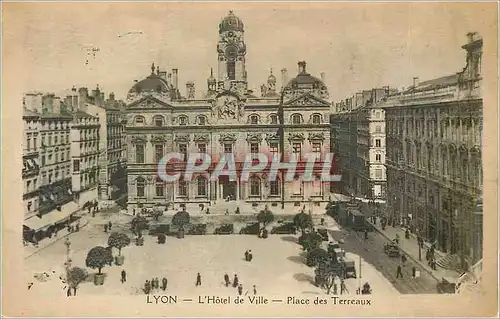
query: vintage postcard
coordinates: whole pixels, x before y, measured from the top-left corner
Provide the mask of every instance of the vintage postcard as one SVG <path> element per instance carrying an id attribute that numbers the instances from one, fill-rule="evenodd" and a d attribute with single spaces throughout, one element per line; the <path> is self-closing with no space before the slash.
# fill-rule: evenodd
<path id="1" fill-rule="evenodd" d="M 498 201 L 497 3 L 345 3 L 339 2 L 307 3 L 175 3 L 171 2 L 25 3 L 2 3 L 2 180 L 3 316 L 135 317 L 146 316 L 180 317 L 221 316 L 283 317 L 378 316 L 493 316 L 497 315 Z"/>

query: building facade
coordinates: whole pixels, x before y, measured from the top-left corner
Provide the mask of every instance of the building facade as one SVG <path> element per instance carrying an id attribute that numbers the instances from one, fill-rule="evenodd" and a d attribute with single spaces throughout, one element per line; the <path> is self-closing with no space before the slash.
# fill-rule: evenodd
<path id="1" fill-rule="evenodd" d="M 40 118 L 40 114 L 34 111 L 24 108 L 23 111 L 23 121 L 24 125 L 23 134 L 23 166 L 22 170 L 23 188 L 24 219 L 28 219 L 38 214 L 39 205 L 40 169 L 40 141 L 38 123 Z"/>
<path id="2" fill-rule="evenodd" d="M 127 159 L 128 209 L 168 203 L 211 203 L 230 198 L 251 202 L 270 201 L 307 202 L 311 199 L 323 201 L 328 199 L 329 183 L 321 181 L 318 176 L 314 181 L 304 181 L 298 175 L 284 187 L 280 181 L 269 181 L 266 173 L 252 174 L 247 182 L 237 178 L 231 181 L 226 175 L 210 181 L 207 174 L 199 174 L 191 181 L 181 180 L 168 184 L 157 178 L 158 161 L 167 153 L 176 152 L 183 154 L 202 152 L 218 158 L 223 154 L 231 153 L 235 155 L 237 171 L 241 169 L 246 154 L 259 153 L 273 154 L 280 153 L 280 126 L 284 131 L 284 143 L 281 152 L 302 160 L 306 152 L 325 153 L 329 151 L 330 136 L 328 91 L 322 80 L 307 73 L 305 62 L 299 62 L 298 76 L 288 81 L 287 69 L 282 70 L 282 89 L 277 90 L 277 80 L 271 71 L 266 84 L 261 87 L 261 96 L 257 97 L 248 88 L 246 64 L 246 47 L 243 22 L 231 12 L 219 24 L 219 41 L 216 46 L 218 65 L 215 74 L 212 70 L 207 81 L 207 90 L 203 99 L 195 99 L 195 83 L 187 82 L 185 97 L 180 94 L 177 68 L 168 73 L 152 66 L 150 75 L 133 86 L 128 95 L 126 111 Z M 185 163 L 181 162 L 166 166 L 175 173 L 184 171 Z"/>
<path id="3" fill-rule="evenodd" d="M 457 74 L 419 83 L 398 95 L 389 97 L 386 103 L 387 153 L 388 204 L 390 213 L 397 220 L 403 220 L 411 226 L 411 230 L 431 242 L 435 242 L 438 249 L 459 256 L 462 269 L 466 269 L 482 257 L 482 164 L 481 160 L 482 132 L 481 63 L 482 39 L 474 33 L 469 33 L 469 43 L 463 46 L 467 53 L 466 66 L 463 71 Z"/>

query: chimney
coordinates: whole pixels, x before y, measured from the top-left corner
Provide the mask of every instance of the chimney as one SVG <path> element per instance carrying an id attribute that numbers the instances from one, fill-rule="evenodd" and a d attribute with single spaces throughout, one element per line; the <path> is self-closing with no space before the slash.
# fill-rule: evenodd
<path id="1" fill-rule="evenodd" d="M 54 94 L 50 93 L 48 93 L 42 97 L 42 112 L 45 113 L 54 113 Z"/>
<path id="2" fill-rule="evenodd" d="M 78 92 L 79 94 L 79 99 L 78 106 L 74 106 L 77 107 L 79 109 L 84 109 L 88 99 L 88 90 L 89 89 L 81 87 L 83 88 L 79 88 Z"/>
<path id="3" fill-rule="evenodd" d="M 173 85 L 174 89 L 178 89 L 178 70 L 179 69 L 176 68 L 172 69 L 173 77 Z"/>
<path id="4" fill-rule="evenodd" d="M 324 84 L 326 81 L 326 73 L 325 72 L 321 72 L 320 77 L 321 75 L 321 80 Z"/>
<path id="5" fill-rule="evenodd" d="M 167 72 L 165 71 L 160 71 L 159 74 L 159 76 L 165 80 L 167 80 Z"/>
<path id="6" fill-rule="evenodd" d="M 288 82 L 288 75 L 287 70 L 288 69 L 284 68 L 281 70 L 282 80 L 282 87 L 286 86 L 286 85 Z"/>
<path id="7" fill-rule="evenodd" d="M 186 98 L 189 99 L 194 99 L 195 97 L 195 86 L 193 82 L 186 82 Z"/>
<path id="8" fill-rule="evenodd" d="M 75 86 L 73 86 L 71 90 L 72 92 L 76 92 L 77 90 Z"/>
<path id="9" fill-rule="evenodd" d="M 302 61 L 298 62 L 298 72 L 299 74 L 304 73 L 306 73 L 306 63 L 305 61 Z"/>
<path id="10" fill-rule="evenodd" d="M 167 82 L 171 87 L 172 85 L 172 74 L 170 73 L 168 73 L 167 78 Z"/>
<path id="11" fill-rule="evenodd" d="M 109 95 L 109 100 L 111 101 L 115 101 L 115 95 L 112 91 Z"/>
<path id="12" fill-rule="evenodd" d="M 53 113 L 60 114 L 61 110 L 61 101 L 60 97 L 55 97 L 54 95 L 53 100 Z"/>
<path id="13" fill-rule="evenodd" d="M 413 77 L 413 87 L 417 87 L 419 84 L 419 77 Z"/>

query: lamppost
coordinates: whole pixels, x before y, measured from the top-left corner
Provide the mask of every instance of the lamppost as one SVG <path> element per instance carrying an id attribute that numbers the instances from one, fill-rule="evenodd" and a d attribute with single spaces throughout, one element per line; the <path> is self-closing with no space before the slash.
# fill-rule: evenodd
<path id="1" fill-rule="evenodd" d="M 64 263 L 66 276 L 65 280 L 68 288 L 68 296 L 70 295 L 70 291 L 69 274 L 71 268 L 71 264 L 72 262 L 70 254 L 71 250 L 71 242 L 68 236 L 66 239 L 64 243 L 66 247 L 66 262 Z"/>
<path id="2" fill-rule="evenodd" d="M 417 238 L 418 252 L 418 258 L 420 262 L 421 260 L 421 242 L 423 239 L 422 240 L 420 229 L 417 229 L 417 234 L 418 234 Z"/>

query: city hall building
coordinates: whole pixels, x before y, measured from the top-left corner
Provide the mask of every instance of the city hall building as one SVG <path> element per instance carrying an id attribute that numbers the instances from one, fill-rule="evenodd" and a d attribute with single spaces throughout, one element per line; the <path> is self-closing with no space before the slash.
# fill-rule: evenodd
<path id="1" fill-rule="evenodd" d="M 318 78 L 308 74 L 305 62 L 298 62 L 298 75 L 288 80 L 287 69 L 281 69 L 281 87 L 277 89 L 277 79 L 271 70 L 266 84 L 262 85 L 259 96 L 248 88 L 246 65 L 245 61 L 247 50 L 244 38 L 244 23 L 231 12 L 219 24 L 219 42 L 213 45 L 218 63 L 215 74 L 212 69 L 207 80 L 206 93 L 202 99 L 195 98 L 195 85 L 192 81 L 185 84 L 185 95 L 181 94 L 181 89 L 178 82 L 178 69 L 167 72 L 152 64 L 149 76 L 133 85 L 128 94 L 126 110 L 127 161 L 128 205 L 129 210 L 139 207 L 150 207 L 167 203 L 179 204 L 186 203 L 215 203 L 229 198 L 249 202 L 292 202 L 296 204 L 327 201 L 331 182 L 321 181 L 320 170 L 316 169 L 311 180 L 305 181 L 299 173 L 293 179 L 282 184 L 282 178 L 271 180 L 266 172 L 251 174 L 248 180 L 238 179 L 231 181 L 226 175 L 212 181 L 207 173 L 196 174 L 191 181 L 180 180 L 172 183 L 166 183 L 157 177 L 158 163 L 165 154 L 175 152 L 183 154 L 196 153 L 206 153 L 213 157 L 226 153 L 235 153 L 237 170 L 242 167 L 245 154 L 257 153 L 271 154 L 280 153 L 281 147 L 285 156 L 304 160 L 305 154 L 312 152 L 326 154 L 330 148 L 330 130 L 329 119 L 330 109 L 329 94 L 324 82 L 324 73 Z M 173 171 L 183 172 L 186 164 L 178 163 L 167 166 Z M 323 167 L 320 159 L 316 168 Z"/>

